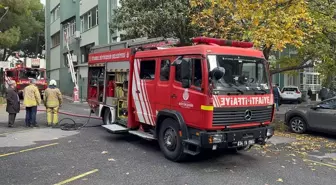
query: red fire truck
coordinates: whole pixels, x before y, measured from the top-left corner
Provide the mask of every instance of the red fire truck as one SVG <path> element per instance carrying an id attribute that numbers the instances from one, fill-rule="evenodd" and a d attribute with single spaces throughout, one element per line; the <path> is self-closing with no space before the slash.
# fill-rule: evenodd
<path id="1" fill-rule="evenodd" d="M 104 128 L 113 133 L 127 133 L 151 140 L 157 140 L 165 157 L 173 161 L 183 160 L 186 155 L 198 155 L 202 149 L 210 149 L 214 150 L 225 148 L 240 150 L 248 149 L 255 144 L 263 145 L 273 134 L 273 130 L 270 124 L 274 116 L 274 106 L 268 64 L 261 51 L 252 49 L 254 43 L 233 41 L 203 37 L 193 38 L 194 45 L 183 47 L 168 47 L 175 43 L 170 39 L 160 38 L 136 41 L 126 41 L 106 46 L 93 48 L 89 58 L 89 70 L 88 101 L 92 111 L 103 118 Z"/>
<path id="2" fill-rule="evenodd" d="M 36 85 L 40 91 L 42 97 L 44 92 L 44 91 L 47 87 L 46 71 L 45 66 L 45 61 L 44 59 L 40 59 L 26 58 L 24 62 L 18 63 L 16 63 L 16 66 L 12 68 L 6 69 L 5 68 L 4 78 L 4 82 L 8 87 L 7 83 L 9 80 L 13 80 L 16 82 L 18 91 L 19 91 L 19 95 L 22 99 L 22 93 L 24 88 L 29 85 L 31 79 L 33 78 L 37 80 L 37 81 Z"/>

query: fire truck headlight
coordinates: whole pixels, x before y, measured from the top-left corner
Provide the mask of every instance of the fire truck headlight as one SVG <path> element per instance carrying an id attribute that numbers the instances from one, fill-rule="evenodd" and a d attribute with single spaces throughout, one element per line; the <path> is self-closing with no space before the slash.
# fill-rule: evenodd
<path id="1" fill-rule="evenodd" d="M 225 142 L 224 141 L 224 136 L 221 134 L 213 134 L 215 135 L 210 135 L 208 140 L 210 144 L 219 143 Z"/>
<path id="2" fill-rule="evenodd" d="M 271 128 L 268 128 L 267 131 L 266 136 L 269 138 L 273 136 L 274 134 L 274 130 L 271 126 Z"/>

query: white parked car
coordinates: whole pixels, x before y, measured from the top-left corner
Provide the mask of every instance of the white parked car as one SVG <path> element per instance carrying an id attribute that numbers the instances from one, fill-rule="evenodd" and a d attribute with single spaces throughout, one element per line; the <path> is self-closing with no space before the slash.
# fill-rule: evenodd
<path id="1" fill-rule="evenodd" d="M 286 86 L 282 88 L 281 93 L 281 100 L 282 102 L 297 103 L 301 103 L 302 101 L 302 94 L 298 87 L 296 86 Z"/>

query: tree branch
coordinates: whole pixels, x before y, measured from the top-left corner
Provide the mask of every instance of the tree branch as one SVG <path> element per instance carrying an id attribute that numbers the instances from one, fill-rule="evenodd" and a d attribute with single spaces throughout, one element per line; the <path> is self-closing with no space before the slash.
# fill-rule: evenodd
<path id="1" fill-rule="evenodd" d="M 271 75 L 279 73 L 293 70 L 297 70 L 307 68 L 314 67 L 314 64 L 312 63 L 308 64 L 299 66 L 292 66 L 278 69 L 270 70 Z"/>

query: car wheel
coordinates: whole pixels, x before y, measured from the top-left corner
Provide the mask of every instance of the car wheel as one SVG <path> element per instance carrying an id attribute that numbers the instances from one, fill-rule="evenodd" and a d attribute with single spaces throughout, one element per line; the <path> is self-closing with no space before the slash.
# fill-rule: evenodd
<path id="1" fill-rule="evenodd" d="M 166 158 L 172 161 L 176 162 L 181 161 L 185 159 L 186 155 L 183 151 L 182 139 L 179 134 L 178 135 L 180 129 L 178 124 L 174 119 L 168 118 L 162 122 L 162 123 L 159 129 L 159 135 L 158 140 L 160 148 Z"/>
<path id="2" fill-rule="evenodd" d="M 303 118 L 299 117 L 292 117 L 294 118 L 290 119 L 289 125 L 292 131 L 293 132 L 301 134 L 305 132 L 307 127 L 306 121 Z"/>
<path id="3" fill-rule="evenodd" d="M 109 108 L 106 108 L 104 111 L 103 121 L 104 125 L 111 124 L 112 120 L 112 117 L 111 112 Z"/>

